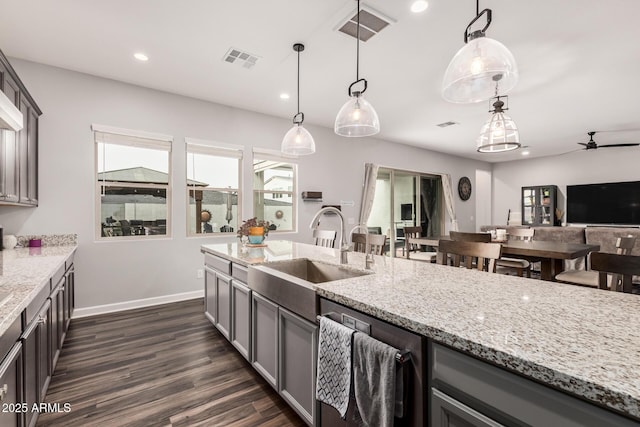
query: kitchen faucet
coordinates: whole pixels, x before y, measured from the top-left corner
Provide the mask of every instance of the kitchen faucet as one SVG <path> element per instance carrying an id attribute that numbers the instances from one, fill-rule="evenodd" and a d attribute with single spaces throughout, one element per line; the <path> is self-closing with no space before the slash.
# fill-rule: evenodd
<path id="1" fill-rule="evenodd" d="M 364 249 L 366 254 L 365 257 L 365 269 L 369 270 L 372 269 L 372 265 L 374 264 L 374 258 L 372 253 L 369 247 L 369 231 L 367 227 L 361 224 L 357 224 L 359 225 L 354 226 L 349 233 L 350 236 L 352 236 L 354 231 L 358 228 L 360 231 L 364 230 L 365 238 L 365 247 Z M 352 243 L 353 245 L 353 240 Z"/>
<path id="2" fill-rule="evenodd" d="M 347 244 L 345 228 L 345 221 L 343 215 L 341 211 L 335 207 L 331 206 L 327 206 L 322 208 L 316 213 L 311 222 L 309 227 L 314 230 L 317 229 L 319 217 L 325 213 L 330 212 L 337 214 L 339 216 L 341 225 L 341 236 L 340 259 L 340 264 L 347 264 L 347 253 L 350 249 L 349 245 Z"/>

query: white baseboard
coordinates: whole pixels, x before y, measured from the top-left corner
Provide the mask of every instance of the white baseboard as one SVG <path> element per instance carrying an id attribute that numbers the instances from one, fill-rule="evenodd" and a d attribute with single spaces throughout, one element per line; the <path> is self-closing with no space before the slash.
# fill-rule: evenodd
<path id="1" fill-rule="evenodd" d="M 204 290 L 198 291 L 188 292 L 163 296 L 129 301 L 83 308 L 75 308 L 73 315 L 74 319 L 128 310 L 164 304 L 168 303 L 200 298 L 204 298 Z"/>

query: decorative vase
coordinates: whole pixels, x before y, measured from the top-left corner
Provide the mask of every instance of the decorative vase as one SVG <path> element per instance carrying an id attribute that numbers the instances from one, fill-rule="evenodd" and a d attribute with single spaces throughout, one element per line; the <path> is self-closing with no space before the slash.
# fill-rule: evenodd
<path id="1" fill-rule="evenodd" d="M 249 233 L 248 240 L 249 238 L 249 243 L 254 244 L 261 244 L 264 240 L 264 228 L 263 226 L 260 226 L 256 227 L 250 227 L 249 229 Z"/>

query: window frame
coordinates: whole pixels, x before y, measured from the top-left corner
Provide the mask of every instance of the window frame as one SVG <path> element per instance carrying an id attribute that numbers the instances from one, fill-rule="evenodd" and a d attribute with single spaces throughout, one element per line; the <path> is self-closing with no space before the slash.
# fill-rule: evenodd
<path id="1" fill-rule="evenodd" d="M 162 134 L 96 124 L 91 125 L 94 147 L 94 241 L 108 242 L 129 241 L 142 241 L 172 238 L 172 160 L 173 136 Z M 102 220 L 101 215 L 103 187 L 148 188 L 166 190 L 166 234 L 149 235 L 145 234 L 126 236 L 102 236 Z M 99 150 L 100 144 L 106 144 L 154 149 L 167 152 L 167 184 L 115 182 L 111 185 L 105 180 L 99 180 Z M 122 139 L 122 142 L 106 142 L 98 140 L 101 134 L 110 134 L 115 139 Z M 128 143 L 123 142 L 128 139 Z"/>
<path id="2" fill-rule="evenodd" d="M 269 233 L 297 233 L 298 229 L 298 201 L 297 194 L 298 168 L 299 166 L 297 160 L 299 156 L 283 154 L 283 152 L 266 149 L 254 148 L 251 165 L 252 165 L 252 181 L 251 183 L 253 216 L 259 219 L 265 219 L 271 222 L 270 218 L 260 218 L 255 211 L 256 194 L 279 194 L 281 199 L 285 195 L 291 195 L 292 227 L 290 230 L 280 230 L 278 229 L 270 231 Z M 255 163 L 256 159 L 267 161 L 272 161 L 291 165 L 293 174 L 292 181 L 292 187 L 291 191 L 279 190 L 259 190 L 255 189 Z M 261 198 L 264 200 L 264 196 Z"/>
<path id="3" fill-rule="evenodd" d="M 235 145 L 193 138 L 185 138 L 185 169 L 186 201 L 185 205 L 186 209 L 186 234 L 188 238 L 199 238 L 226 237 L 235 235 L 242 221 L 243 169 L 244 147 Z M 214 191 L 223 192 L 236 191 L 237 195 L 237 227 L 231 232 L 203 233 L 190 233 L 190 191 L 197 187 L 188 185 L 188 169 L 189 153 L 209 155 L 226 158 L 235 159 L 238 161 L 238 189 L 213 187 L 202 188 L 202 191 Z M 188 150 L 191 146 L 195 151 Z"/>

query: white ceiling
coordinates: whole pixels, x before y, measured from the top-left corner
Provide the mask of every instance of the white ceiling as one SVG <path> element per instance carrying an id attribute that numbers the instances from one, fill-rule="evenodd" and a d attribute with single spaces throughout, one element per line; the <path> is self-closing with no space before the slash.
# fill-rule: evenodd
<path id="1" fill-rule="evenodd" d="M 29 60 L 290 119 L 296 111 L 296 55 L 291 46 L 298 41 L 307 46 L 301 57 L 301 109 L 305 114 L 305 122 L 332 128 L 336 113 L 347 98 L 347 87 L 355 78 L 355 39 L 333 30 L 356 6 L 355 0 L 247 0 L 243 1 L 197 0 L 183 1 L 169 0 L 0 0 L 0 47 L 7 56 Z M 518 123 L 522 143 L 529 146 L 530 157 L 560 154 L 581 148 L 575 143 L 588 140 L 587 131 L 612 131 L 595 135 L 598 143 L 640 142 L 640 50 L 637 43 L 640 38 L 640 0 L 546 0 L 532 1 L 482 0 L 479 6 L 493 9 L 493 21 L 486 35 L 502 42 L 513 52 L 519 67 L 521 81 L 509 95 L 509 115 Z M 475 138 L 489 114 L 490 103 L 463 105 L 449 104 L 440 97 L 440 86 L 447 64 L 463 43 L 464 28 L 475 15 L 475 0 L 430 0 L 428 11 L 415 15 L 408 10 L 413 0 L 367 0 L 362 3 L 398 21 L 361 46 L 360 75 L 368 80 L 367 99 L 375 106 L 380 118 L 382 139 L 491 162 L 523 158 L 520 151 L 497 154 L 480 154 L 475 151 Z M 223 56 L 231 46 L 261 57 L 257 66 L 249 70 L 223 62 Z M 146 64 L 136 61 L 132 55 L 142 50 L 151 58 Z M 460 123 L 443 129 L 435 125 L 449 120 Z M 290 101 L 282 101 L 279 97 L 280 92 L 291 93 Z"/>

